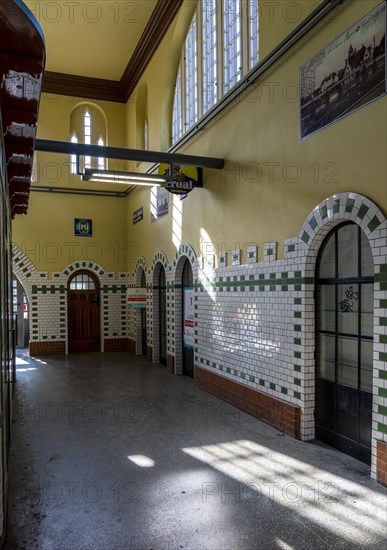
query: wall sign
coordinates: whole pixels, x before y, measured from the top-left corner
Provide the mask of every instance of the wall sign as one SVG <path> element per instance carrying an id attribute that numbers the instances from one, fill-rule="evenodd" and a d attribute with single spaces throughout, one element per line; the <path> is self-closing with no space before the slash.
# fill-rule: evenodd
<path id="1" fill-rule="evenodd" d="M 90 219 L 83 219 L 75 218 L 74 221 L 74 236 L 92 237 L 92 220 Z"/>
<path id="2" fill-rule="evenodd" d="M 382 2 L 366 15 L 307 62 L 300 70 L 300 136 L 301 140 L 306 138 L 327 126 L 336 122 L 386 94 L 386 65 L 385 42 L 386 20 L 386 3 Z"/>
<path id="3" fill-rule="evenodd" d="M 183 166 L 177 165 L 161 164 L 159 167 L 159 175 L 169 175 L 173 181 L 168 182 L 164 187 L 171 193 L 177 195 L 186 195 L 196 187 L 202 187 L 202 169 L 191 166 Z"/>
<path id="4" fill-rule="evenodd" d="M 138 308 L 146 308 L 146 289 L 144 288 L 128 288 L 127 291 L 127 303 L 129 307 Z"/>
<path id="5" fill-rule="evenodd" d="M 183 333 L 184 347 L 189 348 L 194 348 L 194 291 L 192 287 L 186 287 L 183 289 L 184 297 L 184 322 Z"/>
<path id="6" fill-rule="evenodd" d="M 142 220 L 143 218 L 143 207 L 140 208 L 133 212 L 133 224 L 135 224 Z"/>

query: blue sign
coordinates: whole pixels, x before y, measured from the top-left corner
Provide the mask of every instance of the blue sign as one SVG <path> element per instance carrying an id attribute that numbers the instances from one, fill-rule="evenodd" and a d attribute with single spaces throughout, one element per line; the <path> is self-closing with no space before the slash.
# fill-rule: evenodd
<path id="1" fill-rule="evenodd" d="M 75 220 L 74 218 L 74 236 L 92 237 L 92 220 L 90 219 L 80 219 L 76 218 Z"/>

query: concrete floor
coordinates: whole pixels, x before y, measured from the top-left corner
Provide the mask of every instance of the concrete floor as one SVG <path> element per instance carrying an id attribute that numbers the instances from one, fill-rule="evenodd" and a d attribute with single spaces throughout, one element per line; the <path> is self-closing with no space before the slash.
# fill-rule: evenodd
<path id="1" fill-rule="evenodd" d="M 382 549 L 386 543 L 386 491 L 369 478 L 369 468 L 353 459 L 323 445 L 297 441 L 239 411 L 195 387 L 191 378 L 170 376 L 162 367 L 148 364 L 144 358 L 118 353 L 56 356 L 39 359 L 21 355 L 18 361 L 18 380 L 15 391 L 10 458 L 10 480 L 7 549 L 82 550 L 177 550 L 334 549 Z"/>

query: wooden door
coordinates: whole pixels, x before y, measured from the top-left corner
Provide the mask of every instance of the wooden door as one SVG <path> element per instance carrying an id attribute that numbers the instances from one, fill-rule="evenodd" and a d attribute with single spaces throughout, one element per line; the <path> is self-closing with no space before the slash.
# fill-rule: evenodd
<path id="1" fill-rule="evenodd" d="M 68 294 L 68 338 L 69 352 L 87 352 L 100 351 L 100 306 L 99 287 L 98 280 L 89 272 L 83 271 L 81 272 L 76 272 L 69 283 Z"/>

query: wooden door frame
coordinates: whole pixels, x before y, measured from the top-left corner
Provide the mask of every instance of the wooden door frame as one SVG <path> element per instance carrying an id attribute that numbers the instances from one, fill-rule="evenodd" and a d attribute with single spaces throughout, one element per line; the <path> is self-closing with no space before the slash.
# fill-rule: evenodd
<path id="1" fill-rule="evenodd" d="M 68 279 L 67 284 L 67 352 L 69 353 L 70 342 L 69 339 L 69 314 L 68 316 L 70 306 L 68 297 L 71 290 L 70 287 L 72 280 L 79 275 L 84 274 L 88 275 L 94 281 L 95 285 L 95 289 L 98 296 L 100 306 L 99 313 L 98 321 L 99 331 L 99 350 L 97 351 L 102 351 L 103 347 L 102 334 L 101 311 L 101 302 L 102 304 L 101 295 L 101 284 L 99 279 L 96 274 L 89 270 L 82 268 L 73 272 Z"/>

